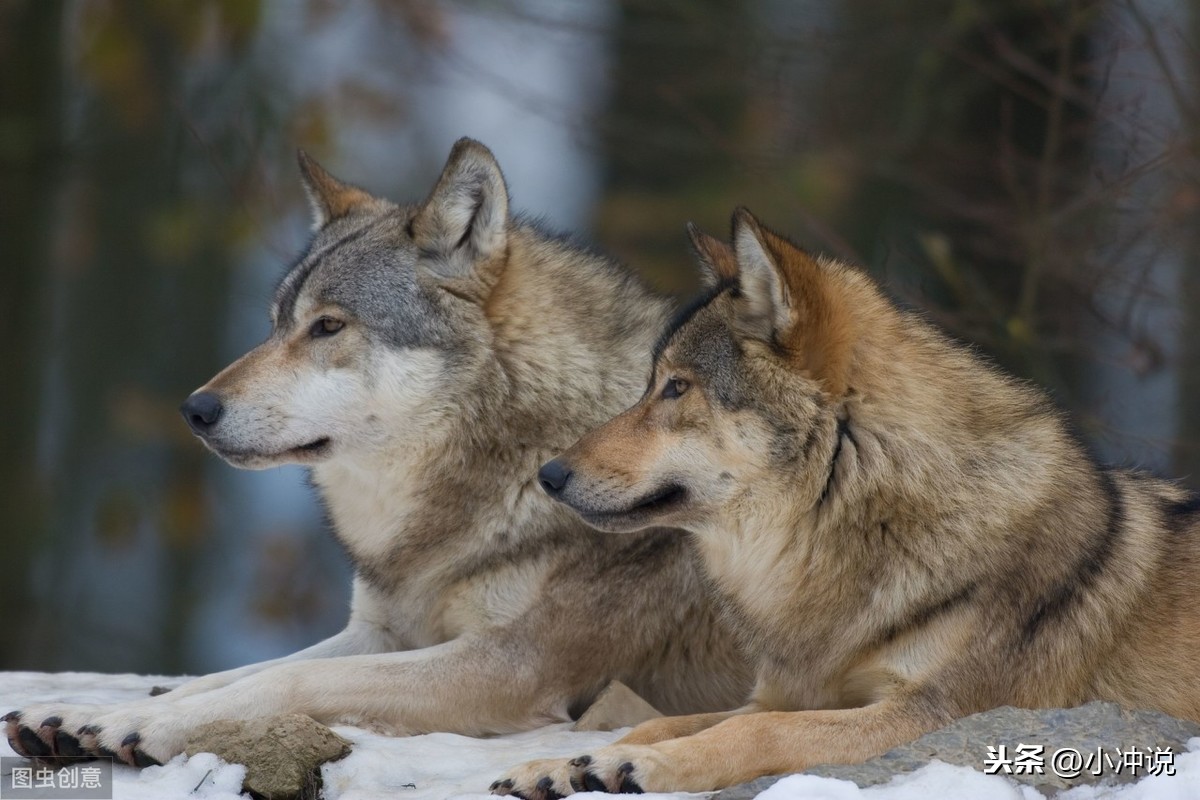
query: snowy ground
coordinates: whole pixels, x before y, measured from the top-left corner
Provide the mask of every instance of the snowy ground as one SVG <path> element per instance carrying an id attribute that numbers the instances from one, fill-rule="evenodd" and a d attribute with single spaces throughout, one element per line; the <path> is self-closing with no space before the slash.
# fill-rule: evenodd
<path id="1" fill-rule="evenodd" d="M 558 725 L 526 733 L 483 740 L 442 733 L 405 738 L 385 737 L 347 726 L 335 729 L 354 743 L 354 752 L 344 760 L 324 767 L 326 800 L 445 800 L 449 798 L 485 798 L 484 789 L 509 766 L 534 758 L 573 755 L 617 738 L 620 733 L 578 733 Z M 981 800 L 1038 800 L 1043 795 L 1002 778 L 964 768 L 935 763 L 911 775 L 898 777 L 885 786 L 861 789 L 850 783 L 804 775 L 786 778 L 759 796 L 763 800 L 922 800 L 939 797 L 974 798 Z M 190 759 L 179 757 L 167 765 L 141 770 L 116 766 L 114 800 L 180 800 L 184 798 L 231 800 L 238 797 L 244 769 L 203 753 Z M 56 700 L 93 703 L 120 702 L 144 697 L 152 685 L 173 685 L 177 680 L 158 677 L 73 673 L 49 674 L 10 672 L 0 674 L 0 714 L 35 701 Z M 1177 776 L 1148 777 L 1136 784 L 1106 790 L 1082 787 L 1057 795 L 1062 800 L 1200 800 L 1200 740 L 1190 741 L 1191 751 L 1176 758 Z M 0 742 L 0 756 L 14 755 L 6 742 Z M 693 798 L 702 796 L 681 794 L 658 797 Z"/>

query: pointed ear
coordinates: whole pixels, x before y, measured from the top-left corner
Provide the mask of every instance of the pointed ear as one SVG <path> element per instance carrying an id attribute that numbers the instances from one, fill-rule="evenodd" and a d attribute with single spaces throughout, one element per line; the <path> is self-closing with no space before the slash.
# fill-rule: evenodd
<path id="1" fill-rule="evenodd" d="M 723 283 L 736 281 L 738 276 L 737 260 L 733 249 L 726 243 L 702 231 L 691 222 L 687 222 L 686 227 L 694 254 L 701 267 L 701 282 L 705 289 L 710 290 Z"/>
<path id="2" fill-rule="evenodd" d="M 422 250 L 435 256 L 427 263 L 432 272 L 443 278 L 460 278 L 469 276 L 476 266 L 506 252 L 509 214 L 507 187 L 498 163 L 489 149 L 475 140 L 463 138 L 454 145 L 442 173 L 426 201 L 412 221 L 413 238 Z"/>
<path id="3" fill-rule="evenodd" d="M 734 216 L 734 238 L 738 261 L 743 306 L 741 316 L 748 325 L 760 332 L 769 327 L 771 340 L 781 346 L 794 364 L 821 382 L 830 394 L 841 396 L 848 389 L 852 356 L 858 329 L 846 283 L 837 277 L 838 266 L 821 263 L 785 238 L 767 229 L 746 209 L 738 209 Z"/>
<path id="4" fill-rule="evenodd" d="M 733 214 L 732 232 L 739 278 L 742 321 L 764 338 L 771 339 L 791 326 L 791 302 L 785 278 L 778 263 L 767 242 L 767 233 L 755 217 L 746 208 L 737 208 Z"/>
<path id="5" fill-rule="evenodd" d="M 374 198 L 363 190 L 342 182 L 335 178 L 302 150 L 297 150 L 297 157 L 304 187 L 311 207 L 313 222 L 313 230 L 318 230 L 334 220 L 347 215 L 358 209 L 374 202 Z"/>

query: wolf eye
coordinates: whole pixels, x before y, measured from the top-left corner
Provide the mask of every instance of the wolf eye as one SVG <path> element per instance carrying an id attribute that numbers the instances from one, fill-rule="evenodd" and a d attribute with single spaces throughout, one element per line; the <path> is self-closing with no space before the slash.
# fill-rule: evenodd
<path id="1" fill-rule="evenodd" d="M 690 385 L 687 381 L 679 378 L 671 377 L 667 381 L 660 396 L 664 399 L 672 399 L 677 398 L 684 394 L 688 389 Z"/>
<path id="2" fill-rule="evenodd" d="M 310 329 L 310 337 L 315 338 L 326 337 L 334 335 L 344 327 L 344 322 L 335 318 L 327 317 L 321 317 L 313 323 Z"/>

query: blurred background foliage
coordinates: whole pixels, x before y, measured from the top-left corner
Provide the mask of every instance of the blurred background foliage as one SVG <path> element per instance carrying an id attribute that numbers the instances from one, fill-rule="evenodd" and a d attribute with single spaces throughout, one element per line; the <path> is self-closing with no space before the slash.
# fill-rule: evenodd
<path id="1" fill-rule="evenodd" d="M 1014 371 L 1048 387 L 1104 459 L 1141 465 L 1200 486 L 1200 313 L 1200 162 L 1200 11 L 1188 0 L 490 0 L 414 0 L 3 0 L 0 4 L 0 300 L 5 336 L 0 351 L 0 564 L 0 668 L 203 672 L 288 652 L 336 630 L 345 621 L 348 574 L 298 470 L 240 474 L 208 455 L 187 433 L 174 408 L 192 389 L 267 333 L 266 304 L 274 281 L 305 240 L 307 222 L 292 155 L 302 145 L 345 178 L 398 200 L 423 197 L 455 137 L 469 134 L 492 146 L 507 171 L 516 206 L 593 240 L 672 292 L 695 287 L 681 227 L 686 219 L 723 234 L 731 208 L 742 203 L 807 246 L 865 264 L 897 295 Z"/>

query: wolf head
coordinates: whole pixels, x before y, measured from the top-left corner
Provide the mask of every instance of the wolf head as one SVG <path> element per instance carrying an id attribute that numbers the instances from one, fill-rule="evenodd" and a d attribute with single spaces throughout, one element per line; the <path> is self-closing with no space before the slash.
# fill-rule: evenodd
<path id="1" fill-rule="evenodd" d="M 479 302 L 494 282 L 505 257 L 509 225 L 508 196 L 504 178 L 490 150 L 477 142 L 464 138 L 456 144 L 430 196 L 420 205 L 397 205 L 337 180 L 301 152 L 300 168 L 313 213 L 315 233 L 309 247 L 279 283 L 271 310 L 272 330 L 267 340 L 219 373 L 189 397 L 180 409 L 188 424 L 209 448 L 235 466 L 260 469 L 286 463 L 313 464 L 351 453 L 391 452 L 445 411 L 446 386 L 471 379 L 480 342 L 489 332 Z"/>
<path id="2" fill-rule="evenodd" d="M 848 395 L 860 329 L 855 304 L 881 302 L 871 282 L 856 270 L 814 258 L 762 225 L 744 209 L 734 213 L 732 246 L 690 228 L 707 292 L 685 309 L 667 329 L 656 348 L 651 380 L 641 400 L 632 408 L 591 433 L 541 470 L 540 482 L 551 495 L 571 506 L 592 525 L 609 530 L 632 530 L 654 524 L 694 528 L 746 506 L 768 514 L 775 498 L 791 509 L 801 493 L 805 505 L 815 505 L 827 489 L 840 440 L 839 414 Z"/>

